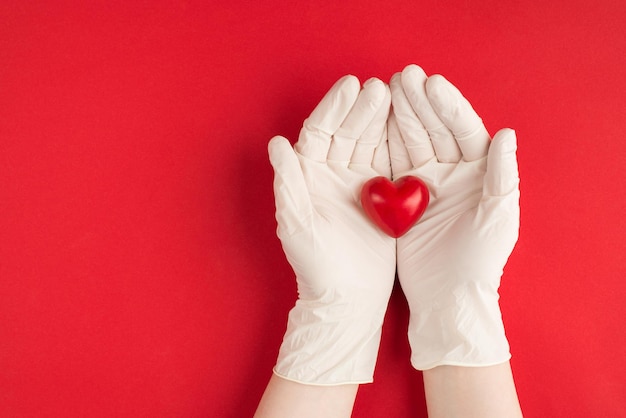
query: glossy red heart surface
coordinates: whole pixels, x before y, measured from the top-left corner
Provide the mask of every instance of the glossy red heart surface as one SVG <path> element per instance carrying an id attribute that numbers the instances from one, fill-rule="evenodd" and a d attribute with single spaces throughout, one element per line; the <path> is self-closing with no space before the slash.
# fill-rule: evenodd
<path id="1" fill-rule="evenodd" d="M 364 184 L 361 191 L 361 203 L 365 212 L 374 223 L 383 231 L 392 237 L 397 238 L 405 234 L 420 218 L 426 210 L 429 200 L 429 192 L 425 183 L 419 178 L 412 176 L 405 176 L 393 182 L 385 177 L 380 176 L 371 179 Z"/>

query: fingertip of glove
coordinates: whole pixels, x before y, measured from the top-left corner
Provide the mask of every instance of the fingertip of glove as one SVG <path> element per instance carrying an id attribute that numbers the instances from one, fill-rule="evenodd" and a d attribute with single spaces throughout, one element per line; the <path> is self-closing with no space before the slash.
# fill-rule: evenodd
<path id="1" fill-rule="evenodd" d="M 281 136 L 273 136 L 268 143 L 268 154 L 271 162 L 274 163 L 281 153 L 282 154 L 284 152 L 285 146 L 291 147 L 290 143 L 285 137 Z"/>
<path id="2" fill-rule="evenodd" d="M 352 90 L 360 91 L 360 81 L 355 75 L 349 74 L 342 76 L 337 82 L 336 85 L 337 85 L 342 88 L 349 88 Z"/>
<path id="3" fill-rule="evenodd" d="M 403 69 L 402 73 L 401 73 L 403 77 L 416 77 L 426 79 L 427 76 L 424 70 L 419 66 L 415 64 L 409 64 Z"/>
<path id="4" fill-rule="evenodd" d="M 503 128 L 496 133 L 492 141 L 492 145 L 495 145 L 498 149 L 500 153 L 506 153 L 515 152 L 517 148 L 517 142 L 516 133 L 514 129 L 508 128 Z"/>
<path id="5" fill-rule="evenodd" d="M 363 87 L 373 86 L 378 85 L 384 86 L 384 83 L 379 78 L 375 77 L 372 77 L 370 78 L 364 82 Z"/>
<path id="6" fill-rule="evenodd" d="M 497 138 L 504 138 L 513 136 L 513 140 L 516 136 L 516 132 L 514 129 L 510 128 L 504 128 L 500 130 L 494 135 L 494 139 Z"/>
<path id="7" fill-rule="evenodd" d="M 515 131 L 513 129 L 505 128 L 496 133 L 489 147 L 487 168 L 487 172 L 485 178 L 485 194 L 489 196 L 502 196 L 507 195 L 516 189 L 519 182 L 519 177 L 516 153 L 517 148 Z"/>
<path id="8" fill-rule="evenodd" d="M 279 144 L 286 141 L 288 142 L 288 141 L 285 137 L 278 135 L 270 139 L 270 141 L 268 143 L 268 149 L 271 153 L 271 150 L 278 146 L 280 146 Z"/>
<path id="9" fill-rule="evenodd" d="M 402 84 L 402 73 L 398 72 L 391 77 L 389 84 L 389 88 L 390 94 L 392 98 L 392 102 L 394 102 L 394 106 L 398 106 L 399 102 L 400 103 L 406 100 L 402 97 L 405 96 L 404 90 Z"/>
<path id="10" fill-rule="evenodd" d="M 449 89 L 451 85 L 447 79 L 443 76 L 439 74 L 434 74 L 426 79 L 426 90 L 429 97 L 439 101 L 443 101 L 449 94 Z"/>
<path id="11" fill-rule="evenodd" d="M 367 80 L 363 85 L 363 91 L 366 91 L 368 96 L 375 102 L 383 102 L 387 93 L 387 86 L 379 79 L 374 77 Z"/>
<path id="12" fill-rule="evenodd" d="M 402 73 L 400 72 L 395 72 L 390 79 L 390 86 L 393 85 L 400 85 L 401 81 Z"/>
<path id="13" fill-rule="evenodd" d="M 422 68 L 416 65 L 409 65 L 402 71 L 401 84 L 408 100 L 413 108 L 419 113 L 423 112 L 426 109 L 430 108 L 430 106 L 427 102 L 424 91 L 426 82 L 428 78 Z"/>

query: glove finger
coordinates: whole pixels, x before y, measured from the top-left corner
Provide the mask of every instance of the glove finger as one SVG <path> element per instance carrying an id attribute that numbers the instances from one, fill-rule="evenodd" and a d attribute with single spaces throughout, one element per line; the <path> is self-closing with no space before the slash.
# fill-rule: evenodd
<path id="1" fill-rule="evenodd" d="M 268 145 L 269 158 L 274 171 L 274 180 L 273 185 L 276 208 L 276 218 L 278 223 L 279 237 L 283 232 L 290 234 L 302 227 L 305 223 L 311 219 L 312 207 L 303 173 L 297 156 L 287 139 L 280 136 L 272 138 Z"/>
<path id="2" fill-rule="evenodd" d="M 387 124 L 388 147 L 390 156 L 391 170 L 394 178 L 412 169 L 413 165 L 407 149 L 405 145 L 397 124 L 394 112 L 391 112 Z"/>
<path id="3" fill-rule="evenodd" d="M 384 155 L 387 148 L 385 143 L 386 135 L 386 124 L 389 113 L 391 98 L 389 88 L 379 80 L 383 92 L 380 104 L 375 114 L 366 128 L 362 133 L 358 139 L 350 160 L 350 167 L 363 166 L 372 167 L 374 164 L 375 154 L 379 160 L 377 164 L 390 167 L 387 150 L 387 160 L 384 162 Z M 389 167 L 385 171 L 390 172 Z"/>
<path id="4" fill-rule="evenodd" d="M 392 106 L 398 128 L 411 160 L 413 167 L 419 167 L 432 159 L 435 155 L 431 140 L 427 132 L 422 123 L 415 113 L 403 89 L 401 79 L 401 73 L 397 73 L 391 78 L 390 85 Z"/>
<path id="5" fill-rule="evenodd" d="M 356 144 L 376 116 L 384 100 L 386 93 L 384 83 L 378 79 L 372 78 L 365 83 L 349 113 L 339 127 L 332 137 L 330 148 L 328 154 L 328 161 L 338 162 L 347 166 L 350 162 Z M 374 145 L 374 147 L 378 144 L 380 137 L 380 133 Z M 371 158 L 369 162 L 371 165 Z"/>
<path id="6" fill-rule="evenodd" d="M 487 162 L 487 170 L 484 179 L 484 185 L 483 194 L 487 196 L 504 196 L 510 194 L 518 189 L 519 181 L 518 167 L 516 153 L 517 148 L 515 131 L 511 129 L 506 128 L 499 131 L 494 137 L 489 147 Z"/>
<path id="7" fill-rule="evenodd" d="M 436 155 L 439 162 L 450 163 L 455 163 L 461 160 L 462 156 L 458 145 L 453 135 L 439 117 L 433 108 L 426 93 L 426 85 L 427 77 L 423 69 L 416 65 L 409 65 L 402 72 L 401 80 L 404 91 L 407 98 L 414 111 L 427 131 Z"/>
<path id="8" fill-rule="evenodd" d="M 372 163 L 372 167 L 376 173 L 387 178 L 392 179 L 392 172 L 390 159 L 389 144 L 387 138 L 387 128 L 385 128 L 382 139 L 381 143 L 375 149 Z"/>
<path id="9" fill-rule="evenodd" d="M 295 146 L 296 150 L 303 156 L 312 160 L 325 163 L 331 142 L 331 137 L 341 125 L 353 106 L 359 94 L 360 88 L 359 80 L 355 76 L 347 75 L 337 81 L 324 97 L 306 120 L 300 133 L 298 141 Z"/>
<path id="10" fill-rule="evenodd" d="M 488 150 L 490 137 L 481 119 L 476 113 L 467 99 L 463 97 L 459 90 L 441 75 L 433 75 L 426 81 L 426 92 L 434 109 L 447 127 L 453 134 L 463 155 L 464 161 L 473 161 L 485 157 Z"/>

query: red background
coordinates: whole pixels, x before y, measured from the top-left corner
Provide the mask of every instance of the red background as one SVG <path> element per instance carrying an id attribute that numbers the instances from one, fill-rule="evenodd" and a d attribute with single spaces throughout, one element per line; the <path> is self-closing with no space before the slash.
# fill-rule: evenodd
<path id="1" fill-rule="evenodd" d="M 175 1 L 93 2 L 2 1 L 0 12 L 0 417 L 251 417 L 270 375 L 295 295 L 295 281 L 276 237 L 267 142 L 276 133 L 295 140 L 301 123 L 333 82 L 346 73 L 386 80 L 409 63 L 419 63 L 429 74 L 441 73 L 461 88 L 493 133 L 505 125 L 517 129 L 522 187 L 521 237 L 507 267 L 501 288 L 503 312 L 513 354 L 512 364 L 526 417 L 626 417 L 625 350 L 624 214 L 626 10 L 623 0 L 540 2 L 396 1 L 228 2 Z M 354 417 L 425 417 L 421 375 L 410 368 L 406 333 L 407 307 L 399 288 L 395 290 L 386 319 L 375 383 L 361 388 L 356 403 Z"/>

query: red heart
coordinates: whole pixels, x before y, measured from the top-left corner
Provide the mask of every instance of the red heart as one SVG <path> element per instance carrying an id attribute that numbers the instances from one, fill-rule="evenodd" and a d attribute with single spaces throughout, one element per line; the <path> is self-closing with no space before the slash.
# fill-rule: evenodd
<path id="1" fill-rule="evenodd" d="M 406 176 L 392 182 L 385 177 L 380 176 L 371 179 L 365 183 L 361 191 L 361 203 L 366 213 L 378 227 L 387 234 L 395 238 L 402 236 L 418 221 L 425 211 L 429 201 L 429 192 L 427 186 L 421 179 L 411 176 Z"/>

